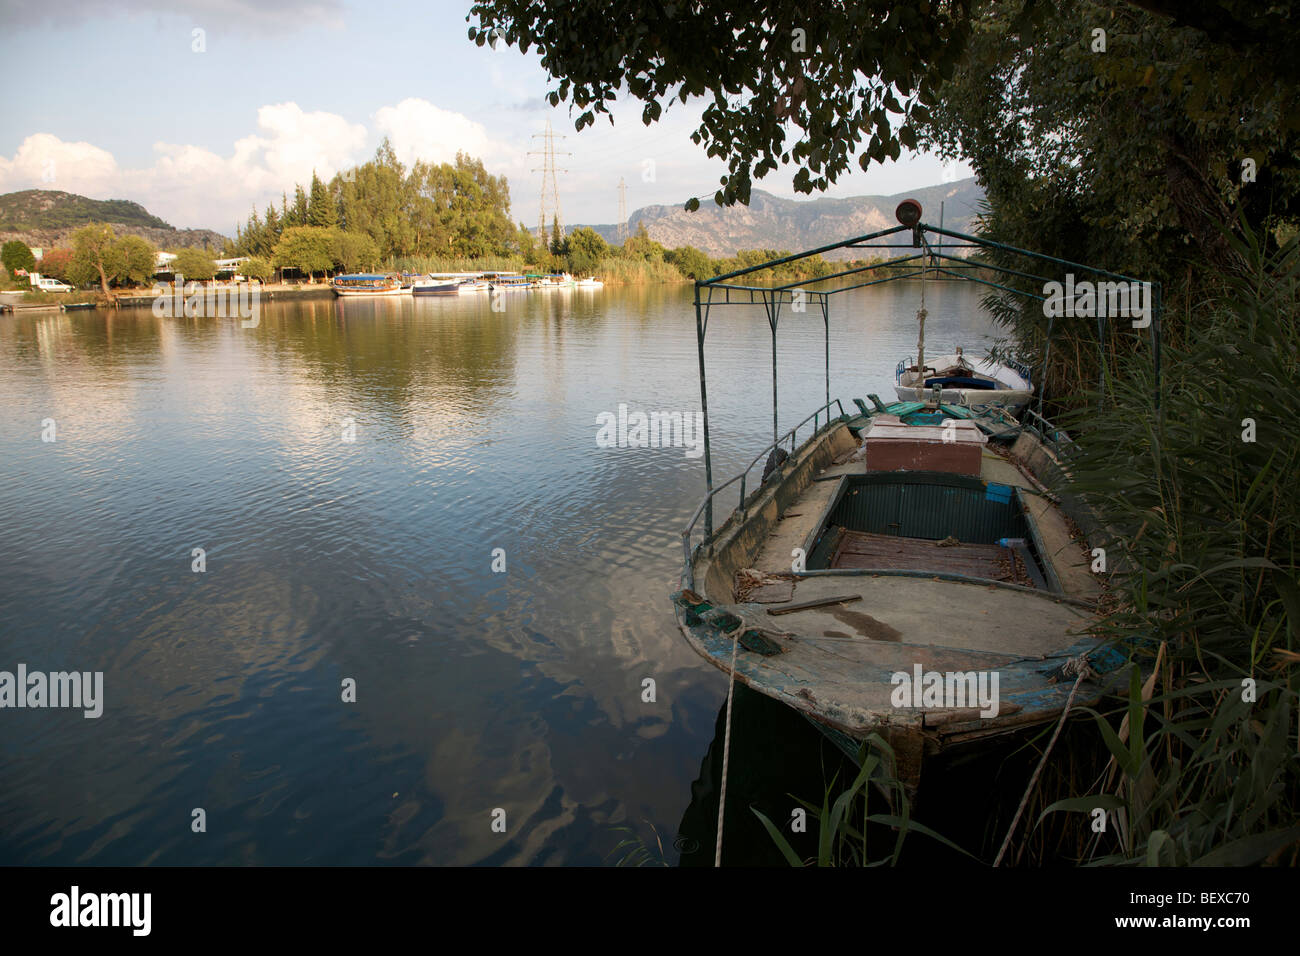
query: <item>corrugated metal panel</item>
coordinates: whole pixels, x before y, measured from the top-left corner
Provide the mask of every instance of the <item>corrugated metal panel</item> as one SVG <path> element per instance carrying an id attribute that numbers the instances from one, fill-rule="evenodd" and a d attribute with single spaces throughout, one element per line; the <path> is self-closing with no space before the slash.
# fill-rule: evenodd
<path id="1" fill-rule="evenodd" d="M 977 480 L 948 475 L 910 475 L 878 474 L 855 476 L 831 519 L 831 523 L 855 531 L 939 540 L 951 535 L 966 543 L 992 543 L 1003 537 L 1025 536 L 1025 524 L 1015 501 L 1002 502 L 987 499 L 984 484 Z"/>

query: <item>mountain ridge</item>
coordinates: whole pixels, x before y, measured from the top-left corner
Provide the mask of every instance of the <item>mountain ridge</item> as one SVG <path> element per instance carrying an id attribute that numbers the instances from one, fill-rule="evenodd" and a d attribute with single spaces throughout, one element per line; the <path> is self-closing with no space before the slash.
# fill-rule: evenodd
<path id="1" fill-rule="evenodd" d="M 53 190 L 30 189 L 0 195 L 0 241 L 18 239 L 33 247 L 51 248 L 66 243 L 76 229 L 92 222 L 105 222 L 113 225 L 115 233 L 139 235 L 160 248 L 202 247 L 220 251 L 228 237 L 209 229 L 176 229 L 160 218 L 151 214 L 141 204 L 125 199 L 96 200 L 77 194 Z"/>
<path id="2" fill-rule="evenodd" d="M 944 228 L 971 234 L 984 194 L 973 176 L 958 181 L 891 194 L 848 197 L 820 197 L 810 200 L 791 200 L 754 188 L 749 206 L 720 207 L 703 203 L 696 212 L 687 212 L 682 204 L 671 205 L 657 204 L 638 208 L 628 218 L 628 232 L 633 235 L 643 222 L 650 238 L 668 248 L 692 245 L 714 258 L 733 256 L 742 249 L 802 250 L 826 245 L 895 226 L 894 209 L 904 199 L 916 199 L 923 207 L 923 220 L 933 225 L 939 225 L 941 202 Z M 610 243 L 618 243 L 618 224 L 590 224 L 592 228 Z M 862 257 L 861 251 L 837 250 L 825 256 L 830 260 Z"/>

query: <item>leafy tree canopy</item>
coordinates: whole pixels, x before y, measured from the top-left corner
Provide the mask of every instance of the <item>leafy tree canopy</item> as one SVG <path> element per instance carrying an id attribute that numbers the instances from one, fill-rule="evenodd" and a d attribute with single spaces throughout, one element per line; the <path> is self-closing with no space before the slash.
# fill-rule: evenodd
<path id="1" fill-rule="evenodd" d="M 333 267 L 335 260 L 335 230 L 306 226 L 296 226 L 285 230 L 274 249 L 272 261 L 279 267 L 293 268 L 309 275 L 318 272 L 327 272 Z"/>
<path id="2" fill-rule="evenodd" d="M 139 236 L 125 235 L 116 240 L 112 256 L 114 280 L 120 284 L 137 285 L 145 284 L 154 274 L 156 267 L 156 251 L 150 243 Z"/>
<path id="3" fill-rule="evenodd" d="M 605 239 L 589 227 L 580 227 L 569 234 L 565 241 L 565 251 L 569 271 L 576 275 L 592 274 L 609 251 L 609 247 Z"/>
<path id="4" fill-rule="evenodd" d="M 798 166 L 793 185 L 802 193 L 824 190 L 856 162 L 861 168 L 901 156 L 901 148 L 916 145 L 916 123 L 927 120 L 941 82 L 951 76 L 963 54 L 971 26 L 971 0 L 914 4 L 883 0 L 815 4 L 785 0 L 755 5 L 716 0 L 646 3 L 627 0 L 487 0 L 471 6 L 469 36 L 478 45 L 503 43 L 541 51 L 541 62 L 556 83 L 547 96 L 552 106 L 568 100 L 579 112 L 575 125 L 579 131 L 610 110 L 611 103 L 623 89 L 644 104 L 642 119 L 648 126 L 671 104 L 697 98 L 709 101 L 692 139 L 729 163 L 729 170 L 714 198 L 722 205 L 748 201 L 753 181 L 784 165 Z"/>
<path id="5" fill-rule="evenodd" d="M 206 250 L 195 248 L 182 248 L 175 253 L 177 257 L 172 264 L 173 272 L 187 280 L 206 281 L 215 277 L 217 269 L 213 258 Z"/>
<path id="6" fill-rule="evenodd" d="M 0 251 L 0 261 L 12 276 L 18 269 L 29 271 L 35 268 L 35 258 L 30 248 L 24 242 L 15 239 L 4 243 Z"/>
<path id="7" fill-rule="evenodd" d="M 72 236 L 72 261 L 68 271 L 70 278 L 75 285 L 87 284 L 99 280 L 102 293 L 109 294 L 109 282 L 115 271 L 113 249 L 116 237 L 112 226 L 104 223 L 92 223 L 77 229 Z"/>
<path id="8" fill-rule="evenodd" d="M 274 272 L 274 268 L 268 260 L 256 257 L 251 257 L 240 266 L 243 275 L 265 282 L 269 281 Z"/>

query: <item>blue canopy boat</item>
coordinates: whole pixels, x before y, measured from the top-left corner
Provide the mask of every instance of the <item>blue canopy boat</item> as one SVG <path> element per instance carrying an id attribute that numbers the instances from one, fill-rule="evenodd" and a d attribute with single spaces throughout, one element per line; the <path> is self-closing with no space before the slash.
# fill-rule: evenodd
<path id="1" fill-rule="evenodd" d="M 331 285 L 335 294 L 342 297 L 402 295 L 401 277 L 395 274 L 347 274 L 337 276 L 332 280 Z"/>

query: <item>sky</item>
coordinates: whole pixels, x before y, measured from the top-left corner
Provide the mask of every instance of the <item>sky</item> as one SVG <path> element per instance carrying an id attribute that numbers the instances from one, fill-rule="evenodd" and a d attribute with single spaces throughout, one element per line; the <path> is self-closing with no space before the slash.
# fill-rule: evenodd
<path id="1" fill-rule="evenodd" d="M 568 103 L 551 108 L 544 97 L 554 87 L 535 51 L 477 46 L 467 39 L 469 0 L 352 3 L 347 0 L 48 0 L 0 0 L 0 58 L 6 65 L 6 94 L 0 104 L 0 193 L 32 188 L 61 190 L 100 199 L 131 199 L 178 228 L 209 228 L 231 236 L 249 214 L 317 173 L 324 179 L 370 158 L 386 135 L 401 161 L 445 162 L 463 150 L 509 181 L 513 219 L 536 227 L 542 181 L 541 136 L 549 119 L 556 138 L 560 208 L 566 224 L 616 222 L 621 177 L 626 184 L 627 212 L 652 204 L 678 204 L 693 196 L 711 196 L 727 168 L 688 138 L 699 122 L 699 100 L 668 107 L 657 124 L 643 126 L 639 101 L 629 97 L 613 104 L 614 126 L 604 118 L 577 134 Z M 847 174 L 823 196 L 888 195 L 970 175 L 969 167 L 905 152 L 899 162 Z M 794 166 L 757 180 L 755 187 L 788 198 L 807 198 L 791 189 Z"/>

